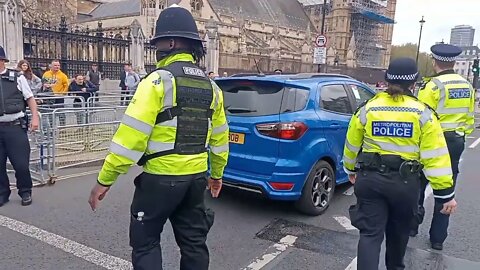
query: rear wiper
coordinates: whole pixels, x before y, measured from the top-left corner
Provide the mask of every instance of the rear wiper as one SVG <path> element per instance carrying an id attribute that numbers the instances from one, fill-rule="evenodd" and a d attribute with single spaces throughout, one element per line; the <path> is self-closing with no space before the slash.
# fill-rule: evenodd
<path id="1" fill-rule="evenodd" d="M 227 108 L 227 111 L 231 113 L 247 113 L 256 112 L 258 111 L 246 108 Z"/>

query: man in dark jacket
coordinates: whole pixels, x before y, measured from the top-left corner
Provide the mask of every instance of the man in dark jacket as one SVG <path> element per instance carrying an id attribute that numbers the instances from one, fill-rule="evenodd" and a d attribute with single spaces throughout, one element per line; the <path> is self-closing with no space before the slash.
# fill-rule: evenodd
<path id="1" fill-rule="evenodd" d="M 98 68 L 97 64 L 93 63 L 95 64 L 92 64 L 91 69 L 87 72 L 86 77 L 85 79 L 93 84 L 98 89 L 96 90 L 100 90 L 100 84 L 101 76 L 102 76 Z M 98 98 L 95 98 L 95 102 L 98 102 Z M 97 96 L 97 93 L 94 93 L 94 96 Z"/>
<path id="2" fill-rule="evenodd" d="M 98 88 L 94 84 L 89 81 L 85 80 L 84 75 L 78 74 L 74 76 L 74 80 L 69 86 L 69 92 L 76 96 L 80 96 L 84 98 L 85 103 L 90 97 L 94 95 L 94 93 L 98 91 Z M 83 100 L 76 98 L 74 102 L 74 107 L 79 108 L 86 107 L 86 104 L 83 104 Z M 81 124 L 85 121 L 83 121 L 84 112 L 79 111 L 77 114 L 77 124 Z"/>

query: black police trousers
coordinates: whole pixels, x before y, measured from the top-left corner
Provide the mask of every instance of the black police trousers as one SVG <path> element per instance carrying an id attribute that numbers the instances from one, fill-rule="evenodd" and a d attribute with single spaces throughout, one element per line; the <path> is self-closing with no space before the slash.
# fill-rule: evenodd
<path id="1" fill-rule="evenodd" d="M 361 170 L 357 175 L 357 179 L 354 188 L 354 192 L 357 199 L 357 204 L 349 208 L 352 225 L 359 229 L 360 235 L 357 254 L 357 270 L 373 270 L 378 269 L 381 246 L 385 234 L 386 238 L 386 252 L 385 263 L 388 270 L 396 270 L 405 269 L 404 258 L 409 238 L 410 223 L 417 208 L 418 193 L 419 181 L 418 176 L 412 176 L 408 178 L 402 178 L 398 172 L 393 172 L 382 174 L 375 171 L 371 171 Z"/>
<path id="2" fill-rule="evenodd" d="M 143 173 L 134 180 L 136 188 L 131 206 L 130 241 L 132 249 L 132 262 L 135 270 L 162 270 L 162 253 L 160 243 L 160 236 L 168 218 L 171 223 L 176 241 L 180 249 L 181 257 L 180 270 L 207 270 L 209 266 L 209 253 L 206 243 L 207 235 L 213 223 L 214 217 L 213 212 L 205 207 L 204 198 L 207 182 L 205 173 L 181 176 L 154 175 Z M 144 212 L 143 218 L 139 218 L 138 212 Z"/>
<path id="3" fill-rule="evenodd" d="M 9 185 L 9 179 L 7 173 L 7 169 L 6 165 L 7 161 L 7 156 L 15 172 L 16 184 L 18 190 L 18 194 L 21 195 L 25 193 L 31 193 L 32 187 L 32 180 L 29 168 L 30 152 L 30 146 L 26 129 L 19 124 L 13 125 L 8 125 L 5 123 L 0 123 L 0 204 L 2 204 L 8 200 L 11 193 Z"/>
<path id="4" fill-rule="evenodd" d="M 430 241 L 433 243 L 443 243 L 446 239 L 448 234 L 447 232 L 449 224 L 449 219 L 450 215 L 446 215 L 439 212 L 443 209 L 443 204 L 435 201 L 433 217 L 429 233 L 430 235 Z M 453 132 L 445 133 L 445 137 L 450 156 L 452 168 L 454 185 L 455 187 L 456 183 L 457 177 L 459 173 L 459 161 L 465 147 L 465 137 L 457 135 Z M 424 221 L 423 220 L 425 212 L 424 206 L 425 194 L 425 190 L 428 184 L 428 181 L 422 173 L 421 182 L 421 189 L 419 199 L 419 210 L 420 220 Z M 418 226 L 415 230 L 418 231 Z"/>

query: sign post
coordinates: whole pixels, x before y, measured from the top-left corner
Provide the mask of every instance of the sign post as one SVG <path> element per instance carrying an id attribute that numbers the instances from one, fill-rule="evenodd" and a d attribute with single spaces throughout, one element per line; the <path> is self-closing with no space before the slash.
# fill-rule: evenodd
<path id="1" fill-rule="evenodd" d="M 326 63 L 326 59 L 327 55 L 326 50 L 327 39 L 325 35 L 320 35 L 316 37 L 315 41 L 315 45 L 313 58 L 313 62 L 314 64 L 318 64 L 318 68 L 317 72 L 321 72 L 321 65 L 327 64 Z"/>

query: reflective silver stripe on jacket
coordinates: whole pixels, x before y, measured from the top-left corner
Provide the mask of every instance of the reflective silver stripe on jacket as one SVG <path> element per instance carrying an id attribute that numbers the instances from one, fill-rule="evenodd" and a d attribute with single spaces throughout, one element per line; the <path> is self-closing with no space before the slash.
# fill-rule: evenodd
<path id="1" fill-rule="evenodd" d="M 441 108 L 437 110 L 437 113 L 442 114 L 453 114 L 464 113 L 468 113 L 470 112 L 469 108 L 465 107 L 461 108 Z"/>
<path id="2" fill-rule="evenodd" d="M 229 149 L 229 143 L 226 143 L 226 144 L 219 146 L 211 146 L 210 144 L 210 151 L 215 154 L 219 154 L 225 152 L 227 152 Z"/>
<path id="3" fill-rule="evenodd" d="M 433 158 L 439 156 L 445 155 L 449 153 L 448 148 L 446 147 L 441 147 L 443 148 L 439 148 L 431 150 L 425 150 L 420 152 L 420 157 L 423 159 Z"/>
<path id="4" fill-rule="evenodd" d="M 221 126 L 213 128 L 212 135 L 220 134 L 224 132 L 228 129 L 228 127 L 227 123 L 226 123 Z"/>
<path id="5" fill-rule="evenodd" d="M 384 150 L 395 152 L 406 153 L 415 153 L 419 152 L 419 147 L 415 145 L 416 146 L 409 145 L 403 146 L 385 142 L 374 141 L 374 140 L 365 137 L 364 142 L 373 145 L 375 145 Z M 367 149 L 368 145 L 364 144 L 363 148 Z M 368 149 L 372 149 L 371 147 Z"/>
<path id="6" fill-rule="evenodd" d="M 174 94 L 173 83 L 172 81 L 173 75 L 169 72 L 165 70 L 157 70 L 156 72 L 158 73 L 162 81 L 164 88 L 164 95 L 163 106 L 162 111 L 168 108 L 172 108 L 174 104 L 173 105 L 174 99 L 173 101 Z"/>
<path id="7" fill-rule="evenodd" d="M 131 150 L 117 143 L 113 142 L 112 141 L 110 147 L 109 151 L 115 154 L 126 157 L 135 162 L 136 162 L 142 157 L 144 153 L 139 151 Z"/>
<path id="8" fill-rule="evenodd" d="M 125 113 L 122 120 L 122 124 L 126 125 L 147 135 L 150 135 L 152 131 L 153 127 L 146 123 L 130 116 L 126 114 Z"/>
<path id="9" fill-rule="evenodd" d="M 175 117 L 171 120 L 167 120 L 169 121 L 162 122 L 156 125 L 156 126 L 171 127 L 177 127 L 177 117 Z"/>
<path id="10" fill-rule="evenodd" d="M 439 177 L 443 176 L 452 175 L 452 171 L 451 167 L 446 167 L 448 168 L 443 168 L 425 169 L 423 171 L 424 173 L 427 178 L 430 177 Z"/>
<path id="11" fill-rule="evenodd" d="M 441 123 L 441 126 L 443 129 L 456 128 L 464 126 L 464 123 Z"/>
<path id="12" fill-rule="evenodd" d="M 356 164 L 356 160 L 348 158 L 349 157 L 344 156 L 343 158 L 343 162 L 345 163 L 352 164 Z"/>
<path id="13" fill-rule="evenodd" d="M 213 89 L 215 97 L 213 98 L 215 98 L 214 109 L 216 109 L 218 105 L 219 101 L 220 94 L 219 93 L 219 89 L 217 85 L 215 85 L 217 84 L 213 85 Z"/>
<path id="14" fill-rule="evenodd" d="M 359 119 L 362 125 L 365 126 L 367 122 L 367 116 L 366 118 L 367 111 L 364 105 L 360 110 L 359 113 Z"/>
<path id="15" fill-rule="evenodd" d="M 346 140 L 345 145 L 347 148 L 348 149 L 353 152 L 356 153 L 358 153 L 360 151 L 360 147 L 353 146 L 353 145 L 348 142 L 348 140 Z"/>
<path id="16" fill-rule="evenodd" d="M 426 123 L 432 119 L 432 113 L 430 109 L 429 108 L 425 108 L 425 109 L 422 113 L 419 121 L 420 121 L 421 126 L 423 127 Z"/>
<path id="17" fill-rule="evenodd" d="M 171 142 L 167 143 L 163 142 L 151 141 L 151 139 L 148 143 L 147 149 L 150 151 L 155 152 L 160 152 L 174 149 L 175 143 Z"/>

